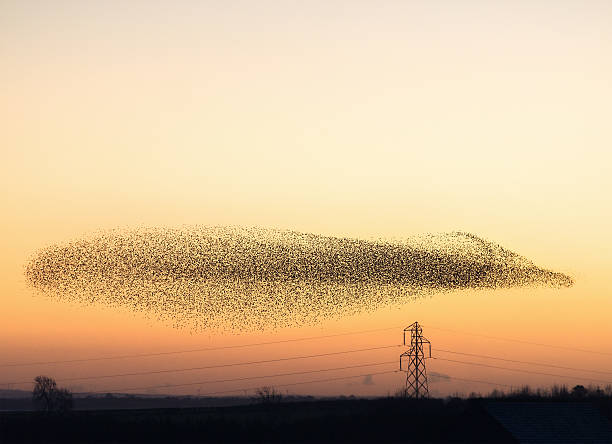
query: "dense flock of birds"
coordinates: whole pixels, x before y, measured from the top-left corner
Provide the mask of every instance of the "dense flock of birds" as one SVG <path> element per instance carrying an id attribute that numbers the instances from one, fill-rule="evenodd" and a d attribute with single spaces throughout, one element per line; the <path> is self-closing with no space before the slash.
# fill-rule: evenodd
<path id="1" fill-rule="evenodd" d="M 316 322 L 325 318 L 343 316 L 394 304 L 401 304 L 423 295 L 458 289 L 487 289 L 533 285 L 570 286 L 573 282 L 569 276 L 540 268 L 516 253 L 467 233 L 428 235 L 401 241 L 363 240 L 325 236 L 288 231 L 253 228 L 197 226 L 177 229 L 151 229 L 113 230 L 39 251 L 25 267 L 27 282 L 36 289 L 63 300 L 128 307 L 181 326 L 197 329 L 236 330 L 270 329 Z"/>

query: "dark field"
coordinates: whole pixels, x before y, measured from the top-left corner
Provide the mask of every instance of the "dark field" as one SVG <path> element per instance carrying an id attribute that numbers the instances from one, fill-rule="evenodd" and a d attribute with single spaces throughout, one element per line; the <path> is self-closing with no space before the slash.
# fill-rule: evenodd
<path id="1" fill-rule="evenodd" d="M 446 403 L 436 400 L 413 402 L 403 400 L 385 399 L 376 400 L 322 401 L 210 408 L 87 411 L 76 411 L 64 416 L 47 415 L 37 412 L 5 413 L 0 416 L 0 441 L 5 442 L 218 442 L 372 442 L 389 441 L 420 442 L 424 441 L 441 442 L 452 440 L 463 442 L 515 442 L 505 430 L 487 415 L 477 403 L 467 402 Z"/>
<path id="2" fill-rule="evenodd" d="M 33 442 L 69 443 L 73 442 L 112 443 L 135 442 L 177 442 L 181 443 L 210 442 L 487 442 L 504 443 L 518 441 L 487 410 L 492 401 L 485 399 L 442 399 L 419 400 L 384 398 L 385 399 L 322 400 L 252 404 L 239 406 L 217 407 L 74 411 L 63 415 L 28 412 L 0 413 L 0 443 Z M 593 411 L 599 422 L 599 437 L 608 436 L 612 403 L 609 397 L 595 401 L 567 402 L 505 400 L 494 405 L 524 410 L 526 405 L 555 406 L 562 405 L 571 411 L 578 411 L 584 406 Z"/>

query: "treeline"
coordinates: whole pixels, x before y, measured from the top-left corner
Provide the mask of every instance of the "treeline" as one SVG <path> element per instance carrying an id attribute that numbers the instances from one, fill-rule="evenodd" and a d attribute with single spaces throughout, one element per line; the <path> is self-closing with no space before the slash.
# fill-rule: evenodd
<path id="1" fill-rule="evenodd" d="M 612 421 L 612 385 L 607 385 L 603 387 L 597 386 L 589 386 L 577 385 L 570 389 L 570 388 L 564 385 L 554 385 L 549 388 L 531 388 L 528 384 L 521 387 L 505 392 L 504 391 L 494 390 L 487 395 L 483 397 L 477 394 L 471 394 L 470 399 L 489 401 L 524 402 L 588 402 L 594 406 L 606 417 Z"/>
<path id="2" fill-rule="evenodd" d="M 603 387 L 591 385 L 587 386 L 577 385 L 571 388 L 565 385 L 554 385 L 549 388 L 533 388 L 528 385 L 524 385 L 520 387 L 507 391 L 494 390 L 485 396 L 475 393 L 471 393 L 469 398 L 480 398 L 493 400 L 518 401 L 535 401 L 539 400 L 550 401 L 560 401 L 599 400 L 612 399 L 612 383 Z"/>

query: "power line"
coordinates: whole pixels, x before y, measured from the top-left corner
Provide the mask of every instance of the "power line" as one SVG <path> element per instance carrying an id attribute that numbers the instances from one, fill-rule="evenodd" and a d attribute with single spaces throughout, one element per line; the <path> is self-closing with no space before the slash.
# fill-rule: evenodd
<path id="1" fill-rule="evenodd" d="M 297 342 L 346 336 L 370 333 L 382 331 L 395 330 L 402 327 L 391 327 L 357 331 L 326 335 L 314 336 L 282 340 L 234 345 L 172 351 L 149 353 L 118 355 L 76 359 L 49 361 L 45 361 L 18 363 L 8 363 L 0 364 L 0 367 L 11 367 L 41 365 L 51 365 L 69 363 L 109 360 L 135 358 L 160 356 L 189 353 L 212 351 L 243 348 L 286 343 Z"/>
<path id="2" fill-rule="evenodd" d="M 74 381 L 136 376 L 192 371 L 237 366 L 255 365 L 259 364 L 329 356 L 376 350 L 397 347 L 398 345 L 374 347 L 316 354 L 255 361 L 242 362 L 196 367 L 124 373 L 66 378 L 60 379 L 60 381 Z M 461 355 L 478 357 L 509 362 L 550 367 L 576 371 L 584 371 L 596 373 L 607 374 L 612 373 L 582 368 L 567 367 L 550 364 L 525 361 L 496 357 L 494 356 L 460 352 L 442 349 L 435 349 L 436 351 Z M 450 360 L 442 358 L 437 359 L 453 362 L 469 364 L 522 372 L 567 378 L 575 378 L 575 376 L 560 375 L 522 370 L 464 361 Z M 0 384 L 5 385 L 30 384 L 33 381 L 23 381 L 5 382 Z M 588 380 L 608 383 L 608 381 L 593 379 Z"/>
<path id="3" fill-rule="evenodd" d="M 387 371 L 361 374 L 350 376 L 331 378 L 297 382 L 294 383 L 280 384 L 275 385 L 278 387 L 283 387 L 299 385 L 315 383 L 328 382 L 340 380 L 352 379 L 361 377 L 381 375 L 384 374 L 396 373 L 400 370 L 390 370 L 392 371 Z M 246 392 L 259 389 L 261 387 L 250 387 L 248 388 L 243 388 L 231 390 L 227 390 L 214 392 L 210 392 L 199 395 L 201 396 L 208 396 L 218 394 L 229 393 L 242 392 Z"/>
<path id="4" fill-rule="evenodd" d="M 368 348 L 342 351 L 300 356 L 255 361 L 241 362 L 195 367 L 137 372 L 87 376 L 67 378 L 60 379 L 60 381 L 74 381 L 136 376 L 192 371 L 236 366 L 253 365 L 267 363 L 312 358 L 376 350 L 396 347 L 396 345 L 373 347 Z M 509 362 L 550 367 L 576 371 L 582 371 L 605 374 L 612 373 L 582 368 L 567 367 L 550 364 L 509 359 L 492 356 L 452 351 L 453 350 L 436 349 L 436 351 L 461 355 L 478 357 Z M 0 383 L 2 385 L 30 384 L 33 381 L 17 381 Z M 574 378 L 575 376 L 560 375 L 537 372 L 529 372 L 531 373 L 568 378 Z M 504 367 L 488 366 L 494 368 L 498 368 L 519 371 L 518 369 L 509 369 Z M 601 382 L 609 382 L 595 379 L 590 380 Z M 468 362 L 448 360 L 450 362 Z M 442 357 L 437 359 L 445 360 Z M 470 363 L 476 365 L 479 363 Z M 487 366 L 485 363 L 481 366 Z"/>
<path id="5" fill-rule="evenodd" d="M 385 374 L 398 373 L 400 370 L 392 370 L 390 371 L 386 371 L 370 373 L 341 377 L 320 379 L 314 380 L 283 384 L 276 384 L 275 387 L 283 387 L 308 384 L 314 383 L 327 382 L 357 378 L 369 376 L 373 376 Z M 199 395 L 201 396 L 206 396 L 229 393 L 246 392 L 259 389 L 261 387 L 251 387 L 247 388 L 243 388 L 210 392 Z M 495 385 L 501 386 L 512 387 L 510 384 L 497 383 L 489 381 L 454 377 L 449 376 L 449 378 L 457 380 Z M 149 388 L 159 388 L 170 387 L 170 385 L 162 385 L 151 387 Z M 394 361 L 389 363 L 396 363 Z"/>
<path id="6" fill-rule="evenodd" d="M 385 362 L 362 364 L 340 367 L 294 372 L 236 378 L 216 380 L 211 380 L 194 382 L 177 384 L 169 384 L 118 389 L 106 391 L 75 392 L 74 395 L 117 393 L 136 390 L 147 390 L 163 388 L 191 386 L 218 383 L 232 382 L 257 379 L 265 379 L 275 377 L 291 376 L 316 373 L 351 369 L 382 365 L 396 364 L 396 361 L 385 361 Z M 374 375 L 391 373 L 395 373 L 398 371 L 386 371 L 345 377 L 331 378 L 293 383 L 283 384 L 276 386 L 286 386 L 322 382 L 360 377 L 370 375 Z M 499 383 L 488 381 L 450 376 L 446 375 L 447 378 L 455 380 L 480 383 L 509 387 L 513 387 L 509 384 Z M 231 393 L 252 390 L 260 387 L 254 387 L 249 389 L 236 389 L 206 393 L 199 396 L 206 396 L 212 394 Z"/>
<path id="7" fill-rule="evenodd" d="M 496 366 L 480 363 L 465 361 L 454 360 L 442 358 L 433 358 L 433 359 L 451 362 L 470 365 L 480 366 L 484 367 L 500 369 L 510 371 L 550 376 L 572 379 L 582 379 L 590 381 L 600 382 L 609 384 L 612 382 L 597 379 L 580 377 L 539 372 L 532 371 L 520 369 L 515 369 L 506 367 Z"/>
<path id="8" fill-rule="evenodd" d="M 71 378 L 67 378 L 60 381 L 67 381 L 97 379 L 116 377 L 145 375 L 228 367 L 294 360 L 375 350 L 397 347 L 398 345 L 383 346 L 333 352 L 256 361 L 231 363 L 200 367 L 162 370 Z M 86 392 L 77 394 L 94 393 L 107 393 L 121 391 L 144 390 L 162 388 L 188 386 L 266 378 L 297 375 L 371 366 L 390 364 L 396 361 L 383 362 L 332 368 L 286 373 L 218 380 L 214 380 L 175 384 L 170 384 L 142 387 L 136 387 L 98 392 Z M 436 351 L 484 358 L 533 365 L 538 365 L 559 368 L 569 370 L 584 371 L 608 374 L 612 372 L 606 372 L 581 368 L 566 367 L 549 364 L 500 358 L 495 356 L 474 354 L 441 349 L 436 349 Z M 510 371 L 573 379 L 578 377 L 497 366 L 475 362 L 464 361 L 441 358 L 433 358 L 439 360 L 469 365 L 473 365 Z M 392 373 L 396 371 L 372 373 L 367 374 L 283 384 L 278 386 L 287 386 L 339 380 L 378 374 Z M 454 380 L 512 387 L 511 385 L 489 381 L 448 376 L 449 378 Z M 208 395 L 252 390 L 259 387 L 213 392 L 204 395 Z M 272 341 L 269 343 L 278 343 L 312 339 L 316 337 L 282 341 Z M 581 378 L 591 381 L 610 383 L 609 381 L 587 378 Z M 315 338 L 339 336 L 337 335 L 324 335 Z M 235 348 L 235 346 L 220 347 L 217 349 Z M 6 384 L 19 384 L 23 382 L 3 383 Z M 365 331 L 345 334 L 359 334 Z M 375 331 L 388 330 L 386 329 L 378 329 Z"/>
<path id="9" fill-rule="evenodd" d="M 512 385 L 508 384 L 492 382 L 493 381 L 487 381 L 474 379 L 462 378 L 452 376 L 448 376 L 449 379 L 463 381 L 480 383 L 493 385 L 509 387 L 512 387 Z"/>
<path id="10" fill-rule="evenodd" d="M 361 364 L 349 366 L 330 368 L 312 370 L 296 372 L 281 373 L 266 375 L 216 380 L 212 380 L 175 384 L 169 384 L 150 386 L 125 388 L 106 391 L 78 392 L 74 394 L 94 394 L 117 393 L 121 393 L 126 391 L 141 390 L 147 390 L 161 388 L 178 387 L 219 383 L 258 379 L 263 379 L 275 377 L 291 376 L 298 375 L 334 371 L 373 366 L 394 364 L 397 362 L 395 361 L 388 361 L 375 363 Z"/>
<path id="11" fill-rule="evenodd" d="M 473 336 L 482 337 L 490 339 L 519 343 L 533 345 L 537 346 L 554 348 L 575 351 L 585 353 L 590 353 L 602 355 L 612 356 L 612 353 L 593 350 L 570 347 L 557 345 L 534 342 L 516 339 L 506 338 L 475 333 L 466 332 L 455 330 L 435 327 L 427 325 L 423 327 L 425 327 L 438 330 L 456 333 Z"/>
<path id="12" fill-rule="evenodd" d="M 225 346 L 161 352 L 117 355 L 76 359 L 48 361 L 40 361 L 16 363 L 4 363 L 0 364 L 0 368 L 9 367 L 44 365 L 55 365 L 59 364 L 124 359 L 150 357 L 180 354 L 213 351 L 244 348 L 277 344 L 297 342 L 321 339 L 354 335 L 393 330 L 403 328 L 400 326 L 357 331 L 326 335 L 314 336 L 282 340 Z M 612 353 L 548 344 L 539 343 L 509 338 L 466 332 L 427 325 L 427 328 L 480 337 L 497 340 L 521 343 L 532 345 L 576 351 L 586 353 L 591 353 L 612 356 Z"/>
<path id="13" fill-rule="evenodd" d="M 291 376 L 351 369 L 382 365 L 396 364 L 396 361 L 381 362 L 331 368 L 320 369 L 296 372 L 281 373 L 257 376 L 226 379 L 201 381 L 176 384 L 168 384 L 149 386 L 145 386 L 116 389 L 105 391 L 75 392 L 74 395 L 95 394 L 119 393 L 136 390 L 146 390 L 175 387 L 181 387 L 219 383 L 232 382 L 257 379 L 265 379 L 275 377 Z M 371 373 L 353 376 L 321 379 L 320 380 L 283 384 L 276 386 L 286 386 L 319 382 L 324 382 L 358 377 L 370 375 L 393 373 L 398 371 L 387 371 L 383 372 Z M 508 387 L 513 385 L 483 380 L 457 377 L 446 375 L 444 377 L 454 380 L 487 384 Z M 236 389 L 212 392 L 200 396 L 206 396 L 212 394 L 231 393 L 252 390 L 260 387 L 254 387 L 249 389 Z"/>
<path id="14" fill-rule="evenodd" d="M 602 374 L 608 375 L 612 375 L 612 372 L 608 371 L 604 371 L 594 370 L 583 368 L 568 367 L 556 365 L 537 362 L 526 361 L 509 359 L 496 357 L 488 355 L 484 355 L 469 353 L 459 352 L 448 350 L 438 349 L 434 349 L 434 351 L 443 352 L 462 355 L 467 356 L 479 357 L 489 359 L 502 361 L 509 362 L 526 364 L 540 366 L 563 369 L 568 370 L 579 371 L 583 371 Z"/>
<path id="15" fill-rule="evenodd" d="M 389 345 L 382 346 L 340 351 L 290 357 L 279 358 L 264 360 L 231 363 L 225 364 L 220 364 L 198 367 L 185 368 L 161 370 L 103 375 L 67 378 L 59 379 L 61 381 L 70 381 L 83 380 L 100 379 L 117 377 L 138 376 L 153 374 L 158 374 L 180 372 L 239 366 L 253 365 L 266 363 L 279 362 L 337 355 L 385 349 L 397 347 L 401 345 Z M 31 383 L 33 381 L 21 381 L 17 382 L 10 382 L 0 383 L 0 385 Z"/>

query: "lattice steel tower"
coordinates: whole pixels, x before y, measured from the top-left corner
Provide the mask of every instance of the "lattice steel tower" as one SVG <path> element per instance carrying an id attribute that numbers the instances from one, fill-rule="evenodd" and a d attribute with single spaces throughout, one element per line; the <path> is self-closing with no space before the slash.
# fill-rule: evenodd
<path id="1" fill-rule="evenodd" d="M 407 345 L 406 340 L 406 333 L 410 332 L 410 348 L 405 352 L 400 355 L 400 370 L 406 372 L 406 395 L 413 398 L 424 398 L 429 396 L 428 388 L 427 375 L 425 364 L 425 359 L 431 358 L 431 342 L 422 336 L 422 326 L 415 322 L 404 329 L 404 345 Z M 424 349 L 424 344 L 429 345 L 429 351 L 428 356 L 425 356 Z"/>

